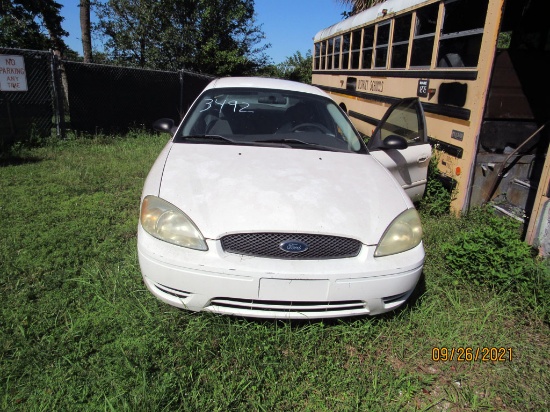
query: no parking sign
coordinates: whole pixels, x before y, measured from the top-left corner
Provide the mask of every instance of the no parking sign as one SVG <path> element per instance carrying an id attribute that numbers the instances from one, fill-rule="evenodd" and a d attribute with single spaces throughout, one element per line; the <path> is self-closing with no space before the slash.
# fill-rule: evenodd
<path id="1" fill-rule="evenodd" d="M 11 55 L 0 55 L 0 91 L 11 91 L 18 92 L 27 91 L 27 81 L 24 60 L 23 56 Z"/>

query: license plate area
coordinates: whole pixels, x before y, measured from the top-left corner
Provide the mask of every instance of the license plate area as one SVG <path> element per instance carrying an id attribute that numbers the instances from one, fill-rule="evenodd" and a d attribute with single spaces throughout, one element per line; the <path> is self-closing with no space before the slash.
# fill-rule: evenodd
<path id="1" fill-rule="evenodd" d="M 329 288 L 329 280 L 276 279 L 260 278 L 259 299 L 264 300 L 293 301 L 323 301 L 327 300 Z"/>

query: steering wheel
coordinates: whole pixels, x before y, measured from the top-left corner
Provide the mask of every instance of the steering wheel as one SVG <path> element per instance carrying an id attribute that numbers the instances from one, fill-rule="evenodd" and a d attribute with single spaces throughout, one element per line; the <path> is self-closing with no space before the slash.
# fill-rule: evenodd
<path id="1" fill-rule="evenodd" d="M 324 126 L 320 124 L 314 123 L 302 123 L 295 126 L 291 129 L 291 132 L 296 132 L 300 131 L 300 129 L 310 128 L 314 128 L 320 131 L 325 134 L 332 134 L 332 133 L 329 129 Z"/>

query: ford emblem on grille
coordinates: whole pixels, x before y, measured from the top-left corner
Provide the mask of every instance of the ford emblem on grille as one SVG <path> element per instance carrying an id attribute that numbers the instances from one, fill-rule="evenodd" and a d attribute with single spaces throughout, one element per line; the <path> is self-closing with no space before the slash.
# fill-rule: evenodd
<path id="1" fill-rule="evenodd" d="M 288 240 L 280 243 L 279 248 L 284 251 L 286 252 L 293 253 L 301 253 L 306 251 L 310 248 L 309 247 L 306 243 L 296 240 Z"/>

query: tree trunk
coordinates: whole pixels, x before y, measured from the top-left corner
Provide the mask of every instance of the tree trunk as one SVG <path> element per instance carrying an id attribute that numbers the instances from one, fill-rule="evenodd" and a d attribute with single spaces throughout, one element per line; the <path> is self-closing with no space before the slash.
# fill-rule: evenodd
<path id="1" fill-rule="evenodd" d="M 80 22 L 82 43 L 84 60 L 85 63 L 92 63 L 93 61 L 92 51 L 91 36 L 90 9 L 90 0 L 80 0 Z"/>

